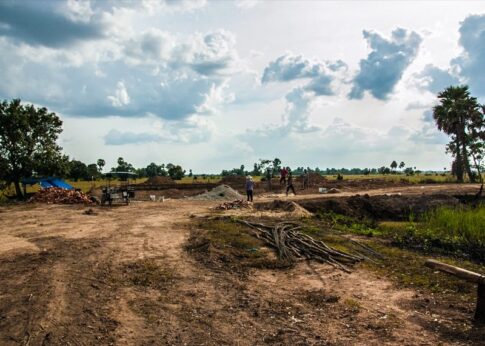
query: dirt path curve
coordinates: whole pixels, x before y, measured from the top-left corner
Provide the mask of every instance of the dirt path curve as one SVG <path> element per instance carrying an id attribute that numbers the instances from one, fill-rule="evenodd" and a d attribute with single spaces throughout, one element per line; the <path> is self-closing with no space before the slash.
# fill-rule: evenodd
<path id="1" fill-rule="evenodd" d="M 139 202 L 126 207 L 94 208 L 96 215 L 86 215 L 82 206 L 32 205 L 0 207 L 0 237 L 5 240 L 0 248 L 0 344 L 5 345 L 202 345 L 240 345 L 281 344 L 322 345 L 401 344 L 415 345 L 454 344 L 443 340 L 439 335 L 414 323 L 413 312 L 407 310 L 402 302 L 412 299 L 415 292 L 398 290 L 388 282 L 359 269 L 350 275 L 338 272 L 324 265 L 302 264 L 291 270 L 281 271 L 258 270 L 248 277 L 222 271 L 209 270 L 186 253 L 183 247 L 189 233 L 188 222 L 192 216 L 206 213 L 216 202 L 172 200 L 164 203 Z M 337 301 L 323 297 L 339 296 Z M 142 279 L 150 279 L 146 285 Z"/>

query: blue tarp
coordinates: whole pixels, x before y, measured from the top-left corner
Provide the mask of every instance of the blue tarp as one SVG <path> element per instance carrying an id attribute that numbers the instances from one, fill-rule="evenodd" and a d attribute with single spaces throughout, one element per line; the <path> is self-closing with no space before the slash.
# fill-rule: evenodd
<path id="1" fill-rule="evenodd" d="M 40 184 L 41 188 L 45 188 L 56 187 L 67 189 L 74 190 L 74 187 L 70 185 L 60 178 L 53 177 L 49 177 L 47 178 L 30 178 L 22 179 L 22 184 L 27 185 Z"/>

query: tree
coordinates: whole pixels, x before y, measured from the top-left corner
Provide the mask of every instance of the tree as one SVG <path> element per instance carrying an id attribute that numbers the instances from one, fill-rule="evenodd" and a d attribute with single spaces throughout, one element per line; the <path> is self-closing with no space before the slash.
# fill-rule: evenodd
<path id="1" fill-rule="evenodd" d="M 401 169 L 402 170 L 405 166 L 405 164 L 402 160 L 399 165 L 399 169 Z"/>
<path id="2" fill-rule="evenodd" d="M 76 181 L 80 179 L 87 179 L 89 175 L 88 172 L 87 165 L 82 162 L 74 159 L 69 162 L 69 172 L 68 176 L 75 181 Z"/>
<path id="3" fill-rule="evenodd" d="M 395 160 L 393 161 L 392 162 L 390 166 L 393 171 L 395 171 L 398 166 L 397 162 Z"/>
<path id="4" fill-rule="evenodd" d="M 469 161 L 470 152 L 470 148 L 479 138 L 477 134 L 483 132 L 484 121 L 480 111 L 480 106 L 475 98 L 471 96 L 467 85 L 463 86 L 450 86 L 438 94 L 438 98 L 440 102 L 433 110 L 433 116 L 439 130 L 451 136 L 451 140 L 447 147 L 447 151 L 453 155 L 454 159 L 452 172 L 456 175 L 458 182 L 463 182 L 464 174 L 468 174 L 470 181 L 474 182 L 475 178 L 472 172 Z"/>
<path id="5" fill-rule="evenodd" d="M 96 179 L 100 174 L 98 170 L 98 167 L 96 163 L 92 163 L 92 164 L 87 165 L 87 170 L 88 178 L 92 179 Z"/>
<path id="6" fill-rule="evenodd" d="M 175 180 L 179 180 L 183 178 L 185 174 L 185 172 L 180 165 L 175 165 L 171 163 L 167 164 L 166 167 L 167 169 L 169 177 Z"/>
<path id="7" fill-rule="evenodd" d="M 9 102 L 5 101 L 0 103 L 0 167 L 2 167 L 0 177 L 8 183 L 13 183 L 18 197 L 22 197 L 22 192 L 20 188 L 20 180 L 35 174 L 52 175 L 63 175 L 67 170 L 68 157 L 61 153 L 62 148 L 57 143 L 58 136 L 62 131 L 62 122 L 56 114 L 48 111 L 45 107 L 38 108 L 32 105 L 22 105 L 20 98 Z"/>
<path id="8" fill-rule="evenodd" d="M 159 175 L 160 170 L 161 171 L 160 167 L 156 164 L 152 162 L 146 168 L 146 175 L 149 177 L 153 177 Z"/>
<path id="9" fill-rule="evenodd" d="M 275 173 L 280 171 L 281 169 L 281 163 L 282 163 L 280 159 L 279 158 L 275 158 L 273 161 L 273 172 Z"/>
<path id="10" fill-rule="evenodd" d="M 98 169 L 99 173 L 101 173 L 103 169 L 103 168 L 105 165 L 105 160 L 103 159 L 98 159 L 97 162 Z"/>
<path id="11" fill-rule="evenodd" d="M 136 171 L 132 164 L 131 164 L 127 162 L 121 157 L 119 157 L 117 161 L 118 165 L 117 167 L 114 167 L 110 170 L 113 172 L 134 172 Z"/>

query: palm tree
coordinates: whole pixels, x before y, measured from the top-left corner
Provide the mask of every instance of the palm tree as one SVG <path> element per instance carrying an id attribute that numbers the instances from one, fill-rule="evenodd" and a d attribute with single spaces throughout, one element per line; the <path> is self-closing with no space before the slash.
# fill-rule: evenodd
<path id="1" fill-rule="evenodd" d="M 455 158 L 454 163 L 455 173 L 459 182 L 463 182 L 464 172 L 468 174 L 470 181 L 474 183 L 475 179 L 470 167 L 468 148 L 477 139 L 473 135 L 472 130 L 481 122 L 483 122 L 483 118 L 478 116 L 480 107 L 476 98 L 471 96 L 467 85 L 462 86 L 450 86 L 438 94 L 440 104 L 434 107 L 433 114 L 438 129 L 451 136 L 452 140 L 447 146 L 447 150 L 452 153 Z"/>

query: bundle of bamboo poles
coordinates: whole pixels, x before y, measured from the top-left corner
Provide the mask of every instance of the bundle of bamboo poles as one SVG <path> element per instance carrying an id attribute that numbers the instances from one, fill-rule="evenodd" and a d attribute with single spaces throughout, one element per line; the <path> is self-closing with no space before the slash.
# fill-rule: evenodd
<path id="1" fill-rule="evenodd" d="M 289 222 L 278 223 L 273 226 L 244 220 L 236 220 L 236 221 L 249 227 L 253 230 L 254 235 L 269 245 L 277 250 L 279 258 L 292 263 L 298 259 L 311 259 L 332 265 L 346 272 L 350 272 L 348 266 L 363 260 L 367 257 L 361 254 L 357 255 L 347 253 L 331 248 L 321 240 L 317 240 L 308 235 L 301 232 L 301 226 L 295 223 Z"/>

